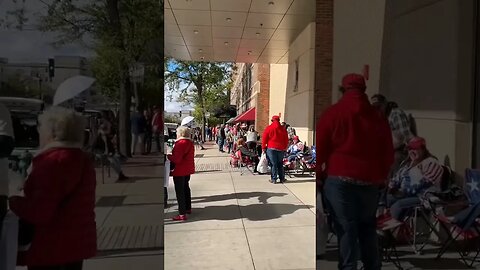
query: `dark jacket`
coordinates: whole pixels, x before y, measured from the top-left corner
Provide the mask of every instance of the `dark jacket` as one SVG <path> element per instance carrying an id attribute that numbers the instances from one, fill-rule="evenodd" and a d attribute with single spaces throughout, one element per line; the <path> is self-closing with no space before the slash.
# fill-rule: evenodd
<path id="1" fill-rule="evenodd" d="M 321 171 L 322 165 L 326 164 L 326 170 L 317 172 L 319 176 L 324 175 L 349 177 L 358 180 L 374 184 L 381 184 L 386 181 L 394 158 L 393 146 L 391 132 L 387 119 L 379 114 L 377 110 L 370 104 L 367 96 L 362 90 L 348 90 L 340 101 L 326 110 L 322 115 L 317 125 L 316 135 L 317 167 Z"/>
<path id="2" fill-rule="evenodd" d="M 146 132 L 147 124 L 146 119 L 144 115 L 138 112 L 137 112 L 133 114 L 131 118 L 131 132 L 136 135 L 140 134 L 144 134 Z"/>

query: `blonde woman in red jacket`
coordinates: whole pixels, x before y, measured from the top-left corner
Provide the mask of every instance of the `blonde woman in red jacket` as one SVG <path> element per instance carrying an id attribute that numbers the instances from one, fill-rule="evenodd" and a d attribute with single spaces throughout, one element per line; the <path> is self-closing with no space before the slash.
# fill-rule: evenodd
<path id="1" fill-rule="evenodd" d="M 177 139 L 175 143 L 171 154 L 166 157 L 174 164 L 174 168 L 172 174 L 174 182 L 176 195 L 179 208 L 179 215 L 173 217 L 173 220 L 178 221 L 188 220 L 186 214 L 191 214 L 191 191 L 189 185 L 190 177 L 195 171 L 195 166 L 194 161 L 195 151 L 193 142 L 191 138 L 191 130 L 184 126 L 180 126 L 177 130 Z"/>
<path id="2" fill-rule="evenodd" d="M 95 198 L 96 176 L 93 161 L 82 150 L 84 134 L 85 120 L 82 116 L 64 108 L 53 107 L 39 116 L 39 123 L 40 151 L 34 156 L 23 190 L 25 196 L 12 196 L 9 201 L 11 210 L 22 220 L 33 227 L 33 238 L 27 251 L 19 252 L 18 265 L 27 265 L 29 270 L 48 269 L 82 270 L 83 260 L 96 256 L 96 246 Z"/>

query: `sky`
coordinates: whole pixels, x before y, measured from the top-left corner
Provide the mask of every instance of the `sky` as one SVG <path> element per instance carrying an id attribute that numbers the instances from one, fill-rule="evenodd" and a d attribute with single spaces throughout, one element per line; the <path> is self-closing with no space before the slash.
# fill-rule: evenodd
<path id="1" fill-rule="evenodd" d="M 42 62 L 47 63 L 48 59 L 56 55 L 73 56 L 79 56 L 90 57 L 94 55 L 91 51 L 77 44 L 73 44 L 58 48 L 54 48 L 51 44 L 55 39 L 55 33 L 44 33 L 33 30 L 36 22 L 37 14 L 45 12 L 44 4 L 37 0 L 25 0 L 25 4 L 27 15 L 29 19 L 28 25 L 26 28 L 31 30 L 18 31 L 20 30 L 0 28 L 0 58 L 8 58 L 10 62 Z M 16 4 L 11 0 L 0 0 L 0 18 L 6 18 L 8 11 L 14 10 L 22 5 L 22 1 L 16 1 L 20 4 Z"/>

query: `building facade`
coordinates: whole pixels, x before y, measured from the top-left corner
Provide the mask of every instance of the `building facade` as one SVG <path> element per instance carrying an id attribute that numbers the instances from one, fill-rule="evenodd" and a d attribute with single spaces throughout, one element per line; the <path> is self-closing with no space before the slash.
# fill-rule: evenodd
<path id="1" fill-rule="evenodd" d="M 317 119 L 327 106 L 339 99 L 337 88 L 343 74 L 351 72 L 361 72 L 368 65 L 368 94 L 381 93 L 389 99 L 398 103 L 400 107 L 415 117 L 419 135 L 426 138 L 429 150 L 441 161 L 453 167 L 461 176 L 466 168 L 480 166 L 480 157 L 478 79 L 478 58 L 479 52 L 478 45 L 479 7 L 475 0 L 456 1 L 452 0 L 420 1 L 370 1 L 368 5 L 352 0 L 317 0 L 315 50 L 315 115 Z"/>

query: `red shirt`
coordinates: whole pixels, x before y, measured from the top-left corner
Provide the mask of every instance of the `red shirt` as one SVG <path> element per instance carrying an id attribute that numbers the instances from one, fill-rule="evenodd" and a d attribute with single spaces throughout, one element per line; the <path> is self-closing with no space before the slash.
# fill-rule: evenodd
<path id="1" fill-rule="evenodd" d="M 363 91 L 357 90 L 348 90 L 340 101 L 326 110 L 322 115 L 317 125 L 316 136 L 317 163 L 318 177 L 324 175 L 349 177 L 361 181 L 374 184 L 381 184 L 386 181 L 392 164 L 394 160 L 394 153 L 391 132 L 387 119 L 379 114 L 377 110 L 369 103 L 367 95 Z M 325 170 L 322 170 L 322 165 L 325 165 Z"/>
<path id="2" fill-rule="evenodd" d="M 266 150 L 268 148 L 272 148 L 284 151 L 286 151 L 288 147 L 288 141 L 289 143 L 288 134 L 286 128 L 281 125 L 279 121 L 275 121 L 267 127 L 263 133 L 262 140 L 262 150 Z"/>
<path id="3" fill-rule="evenodd" d="M 32 170 L 27 179 L 24 186 L 25 197 L 11 197 L 10 206 L 13 212 L 22 219 L 34 225 L 34 237 L 29 250 L 25 252 L 19 252 L 19 265 L 38 266 L 60 265 L 95 257 L 97 248 L 96 240 L 95 201 L 96 174 L 93 163 L 90 159 L 81 149 L 69 148 L 52 148 L 36 156 L 32 162 Z"/>
<path id="4" fill-rule="evenodd" d="M 176 141 L 174 146 L 172 150 L 172 154 L 167 156 L 169 160 L 174 163 L 174 169 L 171 176 L 189 176 L 195 172 L 195 166 L 194 159 L 195 153 L 193 141 L 189 139 L 183 138 Z"/>

